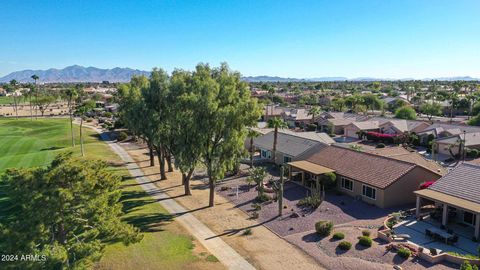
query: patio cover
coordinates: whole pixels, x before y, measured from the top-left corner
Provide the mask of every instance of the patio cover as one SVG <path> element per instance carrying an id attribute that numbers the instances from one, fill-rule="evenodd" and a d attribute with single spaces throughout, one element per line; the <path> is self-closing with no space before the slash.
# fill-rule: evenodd
<path id="1" fill-rule="evenodd" d="M 480 204 L 470 201 L 453 196 L 449 195 L 436 191 L 428 189 L 424 189 L 422 190 L 418 190 L 414 192 L 418 195 L 418 196 L 437 201 L 445 203 L 449 205 L 454 206 L 477 213 L 480 213 Z"/>
<path id="2" fill-rule="evenodd" d="M 330 172 L 334 172 L 334 170 L 308 161 L 303 160 L 299 161 L 290 162 L 287 164 L 298 169 L 309 172 L 315 175 L 318 175 Z"/>

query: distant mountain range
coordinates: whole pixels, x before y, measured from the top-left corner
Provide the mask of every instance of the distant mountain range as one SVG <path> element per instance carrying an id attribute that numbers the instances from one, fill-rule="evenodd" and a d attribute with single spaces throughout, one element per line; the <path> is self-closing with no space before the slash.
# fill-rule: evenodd
<path id="1" fill-rule="evenodd" d="M 88 82 L 100 82 L 104 81 L 115 82 L 126 82 L 130 81 L 131 77 L 135 75 L 149 75 L 149 72 L 136 69 L 124 68 L 102 69 L 94 67 L 85 67 L 74 65 L 61 69 L 56 69 L 52 68 L 47 70 L 26 70 L 14 72 L 0 78 L 0 82 L 8 82 L 13 79 L 17 80 L 19 82 L 33 82 L 31 76 L 35 74 L 40 77 L 39 82 L 51 83 Z"/>
<path id="2" fill-rule="evenodd" d="M 415 80 L 412 78 L 403 78 L 399 79 L 389 78 L 360 77 L 355 78 L 339 77 L 329 77 L 307 78 L 288 78 L 273 76 L 248 76 L 242 78 L 248 82 L 315 82 L 338 81 L 374 81 L 406 81 Z M 424 78 L 420 80 L 427 81 L 431 80 L 448 81 L 480 81 L 480 78 L 473 78 L 469 76 L 460 76 L 456 77 L 450 77 L 428 78 Z"/>
<path id="3" fill-rule="evenodd" d="M 77 65 L 73 65 L 62 69 L 56 69 L 52 68 L 47 70 L 29 70 L 17 71 L 0 78 L 0 83 L 8 82 L 13 79 L 20 82 L 33 82 L 31 76 L 35 74 L 40 77 L 39 82 L 50 83 L 97 82 L 107 81 L 112 82 L 126 82 L 130 81 L 131 77 L 135 75 L 142 75 L 149 76 L 150 72 L 136 69 L 126 68 L 101 69 L 94 67 L 85 67 Z M 288 78 L 273 76 L 247 76 L 242 79 L 248 82 L 314 82 L 337 81 L 396 81 L 398 80 L 403 81 L 412 80 L 412 78 L 395 79 L 389 78 L 360 77 L 356 78 L 338 77 L 299 78 Z M 461 77 L 426 78 L 421 80 L 431 80 L 433 79 L 445 81 L 453 81 L 457 80 L 468 81 L 476 81 L 480 79 L 467 76 Z"/>

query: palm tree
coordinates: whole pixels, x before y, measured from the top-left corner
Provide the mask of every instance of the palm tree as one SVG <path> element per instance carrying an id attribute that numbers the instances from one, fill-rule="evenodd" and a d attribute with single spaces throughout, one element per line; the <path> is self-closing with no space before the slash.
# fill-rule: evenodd
<path id="1" fill-rule="evenodd" d="M 8 83 L 10 84 L 13 97 L 14 101 L 14 110 L 16 115 L 16 119 L 18 119 L 18 115 L 17 98 L 17 94 L 16 90 L 18 83 L 15 79 L 13 79 Z"/>
<path id="2" fill-rule="evenodd" d="M 252 129 L 249 129 L 248 131 L 248 135 L 247 135 L 250 139 L 250 168 L 253 168 L 253 164 L 254 148 L 253 141 L 254 143 L 254 138 L 258 137 L 260 135 L 259 132 L 256 131 Z"/>
<path id="3" fill-rule="evenodd" d="M 453 122 L 453 111 L 455 107 L 457 107 L 459 99 L 458 97 L 458 93 L 456 92 L 451 92 L 448 97 L 450 105 L 450 122 Z"/>
<path id="4" fill-rule="evenodd" d="M 83 130 L 82 132 L 83 125 L 83 121 L 86 116 L 87 113 L 93 110 L 94 107 L 95 109 L 95 102 L 91 100 L 84 102 L 82 105 L 77 108 L 77 112 L 80 116 L 80 140 L 81 152 L 82 158 L 85 154 L 83 142 Z"/>
<path id="5" fill-rule="evenodd" d="M 308 114 L 308 115 L 312 115 L 312 124 L 316 123 L 315 122 L 315 117 L 319 115 L 321 112 L 321 110 L 319 106 L 315 106 L 311 108 Z"/>
<path id="6" fill-rule="evenodd" d="M 286 128 L 288 127 L 284 120 L 280 118 L 271 118 L 273 119 L 269 120 L 268 126 L 271 128 L 274 128 L 274 138 L 272 156 L 272 160 L 275 164 L 276 156 L 276 152 L 278 136 L 278 131 L 279 127 L 281 129 Z"/>
<path id="7" fill-rule="evenodd" d="M 34 80 L 35 90 L 35 97 L 36 103 L 38 100 L 38 94 L 37 85 L 37 81 L 39 78 L 40 77 L 35 74 L 30 77 Z M 32 108 L 31 95 L 30 96 L 30 104 L 31 116 L 31 120 L 33 120 L 32 112 Z M 37 120 L 37 110 L 35 107 L 35 117 Z"/>
<path id="8" fill-rule="evenodd" d="M 71 133 L 71 137 L 72 147 L 75 147 L 75 143 L 73 127 L 73 104 L 78 95 L 78 94 L 75 88 L 70 88 L 65 91 L 65 97 L 67 100 L 67 105 L 69 112 L 70 121 Z"/>

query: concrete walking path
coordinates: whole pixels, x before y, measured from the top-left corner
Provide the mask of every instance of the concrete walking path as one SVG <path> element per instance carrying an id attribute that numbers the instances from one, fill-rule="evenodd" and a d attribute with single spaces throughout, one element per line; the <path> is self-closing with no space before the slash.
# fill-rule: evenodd
<path id="1" fill-rule="evenodd" d="M 256 269 L 239 254 L 219 237 L 205 225 L 174 200 L 164 193 L 149 180 L 128 153 L 122 147 L 115 143 L 110 141 L 108 137 L 99 129 L 89 126 L 101 134 L 101 137 L 126 164 L 126 166 L 130 173 L 147 193 L 153 198 L 157 200 L 168 212 L 174 215 L 178 215 L 176 218 L 199 242 L 223 264 L 229 269 L 242 270 L 250 270 Z"/>

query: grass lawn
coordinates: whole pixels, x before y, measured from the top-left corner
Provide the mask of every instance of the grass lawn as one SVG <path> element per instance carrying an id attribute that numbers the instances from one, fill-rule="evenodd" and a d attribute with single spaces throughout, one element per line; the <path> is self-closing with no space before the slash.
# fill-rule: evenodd
<path id="1" fill-rule="evenodd" d="M 5 104 L 9 105 L 14 103 L 14 100 L 12 96 L 0 96 L 0 105 L 5 105 Z M 20 105 L 20 103 L 25 103 L 27 102 L 24 98 L 23 96 L 22 96 L 18 98 L 17 101 Z"/>
<path id="2" fill-rule="evenodd" d="M 194 251 L 195 245 L 191 237 L 183 232 L 173 220 L 172 216 L 141 189 L 123 167 L 111 167 L 125 179 L 122 183 L 123 194 L 122 199 L 125 221 L 138 227 L 145 235 L 141 242 L 128 246 L 118 243 L 113 243 L 107 246 L 105 254 L 101 261 L 96 265 L 95 269 L 207 269 L 219 269 L 219 263 L 212 262 L 207 253 L 203 255 L 196 255 Z M 70 127 L 67 119 L 42 119 L 31 121 L 27 119 L 0 119 L 0 175 L 8 168 L 42 166 L 48 165 L 55 155 L 63 151 L 73 151 L 79 156 L 80 150 L 78 143 L 78 126 L 74 125 L 77 144 L 75 148 L 70 147 Z M 99 158 L 109 161 L 120 162 L 120 158 L 110 150 L 109 146 L 103 142 L 99 141 L 97 134 L 89 129 L 84 129 L 86 157 Z M 1 190 L 0 192 L 0 205 L 2 201 Z"/>
<path id="3" fill-rule="evenodd" d="M 55 155 L 63 151 L 73 151 L 76 155 L 80 155 L 79 134 L 79 127 L 74 124 L 74 130 L 76 142 L 76 147 L 71 148 L 70 130 L 70 126 L 67 119 L 40 119 L 31 121 L 30 119 L 0 119 L 0 173 L 4 171 L 8 168 L 16 167 L 17 168 L 22 167 L 43 166 L 48 165 Z M 84 137 L 86 156 L 94 158 L 101 158 L 106 160 L 119 159 L 116 155 L 110 151 L 109 147 L 102 142 L 98 140 L 98 135 L 89 129 L 84 129 Z"/>

